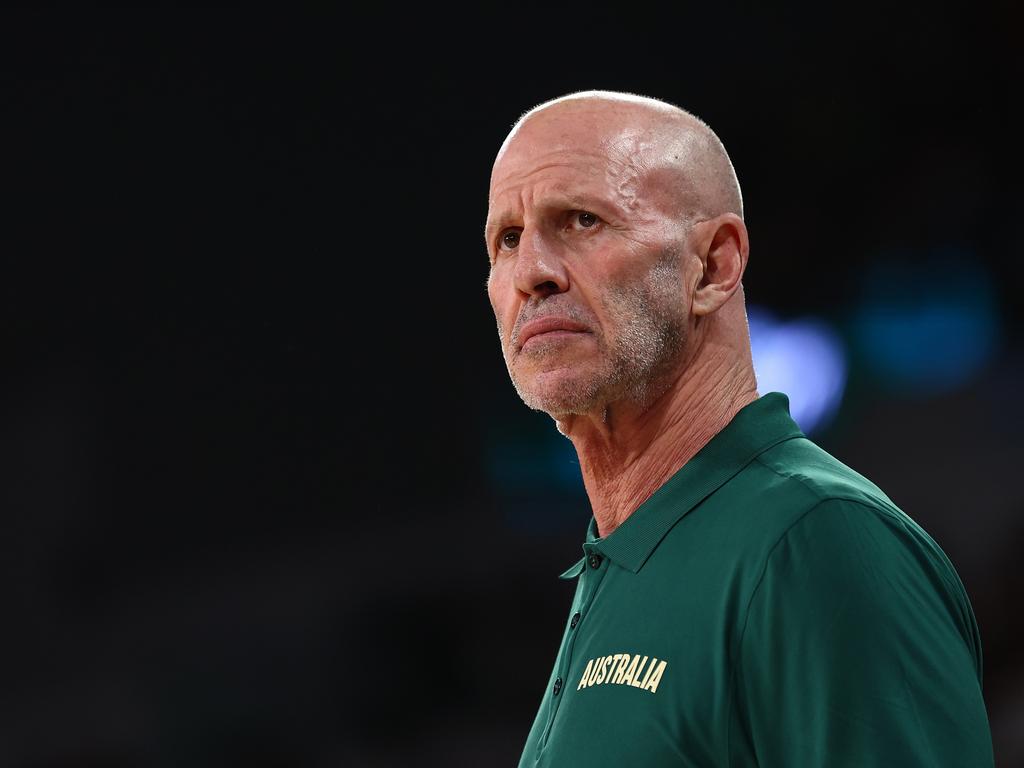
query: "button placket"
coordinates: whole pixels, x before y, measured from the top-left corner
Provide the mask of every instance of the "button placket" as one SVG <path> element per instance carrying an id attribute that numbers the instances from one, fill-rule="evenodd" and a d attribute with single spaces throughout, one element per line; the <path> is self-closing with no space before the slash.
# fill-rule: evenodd
<path id="1" fill-rule="evenodd" d="M 604 575 L 608 572 L 608 568 L 602 568 L 604 557 L 585 546 L 588 567 L 583 570 L 579 577 L 578 591 L 582 593 L 578 601 L 574 600 L 574 612 L 564 635 L 562 651 L 559 656 L 552 689 L 548 718 L 544 733 L 538 744 L 538 753 L 544 748 L 549 737 L 561 700 L 566 697 L 559 695 L 563 689 L 574 658 L 574 648 L 579 632 L 578 628 L 584 615 L 588 614 Z"/>

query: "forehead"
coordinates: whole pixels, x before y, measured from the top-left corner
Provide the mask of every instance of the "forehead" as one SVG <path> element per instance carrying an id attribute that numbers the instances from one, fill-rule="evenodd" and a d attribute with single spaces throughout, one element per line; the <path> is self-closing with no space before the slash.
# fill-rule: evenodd
<path id="1" fill-rule="evenodd" d="M 542 114 L 527 120 L 510 135 L 497 156 L 491 173 L 489 203 L 493 207 L 505 198 L 517 198 L 523 187 L 541 187 L 549 191 L 568 193 L 576 191 L 603 192 L 629 196 L 635 194 L 654 144 L 652 133 L 602 112 L 577 109 L 550 115 Z"/>
<path id="2" fill-rule="evenodd" d="M 556 108 L 530 116 L 520 123 L 506 139 L 497 156 L 492 171 L 492 183 L 511 167 L 526 165 L 546 156 L 561 154 L 568 156 L 587 155 L 593 160 L 606 160 L 616 161 L 635 153 L 643 141 L 643 130 L 623 115 L 608 111 L 577 106 L 573 108 Z"/>

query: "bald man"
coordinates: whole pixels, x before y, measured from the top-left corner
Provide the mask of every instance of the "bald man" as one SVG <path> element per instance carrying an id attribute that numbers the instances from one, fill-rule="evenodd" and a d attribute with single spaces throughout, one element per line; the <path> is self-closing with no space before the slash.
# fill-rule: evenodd
<path id="1" fill-rule="evenodd" d="M 707 124 L 672 104 L 628 94 L 593 91 L 560 97 L 530 110 L 515 124 L 493 163 L 485 232 L 490 264 L 488 290 L 510 379 L 527 406 L 548 413 L 576 449 L 593 514 L 583 542 L 583 558 L 561 575 L 578 583 L 555 663 L 520 762 L 520 766 L 779 766 L 992 766 L 991 738 L 981 691 L 981 645 L 971 605 L 955 570 L 936 543 L 876 486 L 808 440 L 790 418 L 785 395 L 757 393 L 741 282 L 750 252 L 739 184 L 726 150 Z"/>

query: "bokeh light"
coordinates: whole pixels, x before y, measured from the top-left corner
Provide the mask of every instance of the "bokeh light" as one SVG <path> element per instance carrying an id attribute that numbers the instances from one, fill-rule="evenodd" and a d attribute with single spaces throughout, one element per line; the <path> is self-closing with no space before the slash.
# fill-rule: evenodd
<path id="1" fill-rule="evenodd" d="M 852 335 L 859 355 L 882 388 L 903 393 L 926 394 L 944 393 L 965 385 L 992 359 L 999 346 L 999 321 L 993 280 L 984 263 L 973 254 L 962 249 L 947 249 L 933 253 L 889 252 L 865 269 L 862 283 L 861 298 L 852 318 Z"/>
<path id="2" fill-rule="evenodd" d="M 753 360 L 760 394 L 777 390 L 789 395 L 791 415 L 806 434 L 811 434 L 828 424 L 837 412 L 845 389 L 848 368 L 844 344 L 838 332 L 823 319 L 809 316 L 783 322 L 769 310 L 752 304 L 748 310 Z"/>

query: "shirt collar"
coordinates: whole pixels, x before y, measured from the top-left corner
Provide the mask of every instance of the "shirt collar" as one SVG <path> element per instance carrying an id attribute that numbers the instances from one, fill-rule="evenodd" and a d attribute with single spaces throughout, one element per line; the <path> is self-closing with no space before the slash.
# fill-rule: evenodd
<path id="1" fill-rule="evenodd" d="M 606 538 L 598 539 L 595 519 L 591 517 L 584 546 L 584 557 L 561 575 L 563 579 L 575 578 L 583 570 L 587 555 L 595 550 L 618 565 L 635 573 L 639 571 L 669 530 L 684 516 L 763 452 L 782 441 L 805 436 L 789 414 L 789 399 L 784 393 L 770 392 L 741 409 L 730 422 L 616 529 Z"/>

